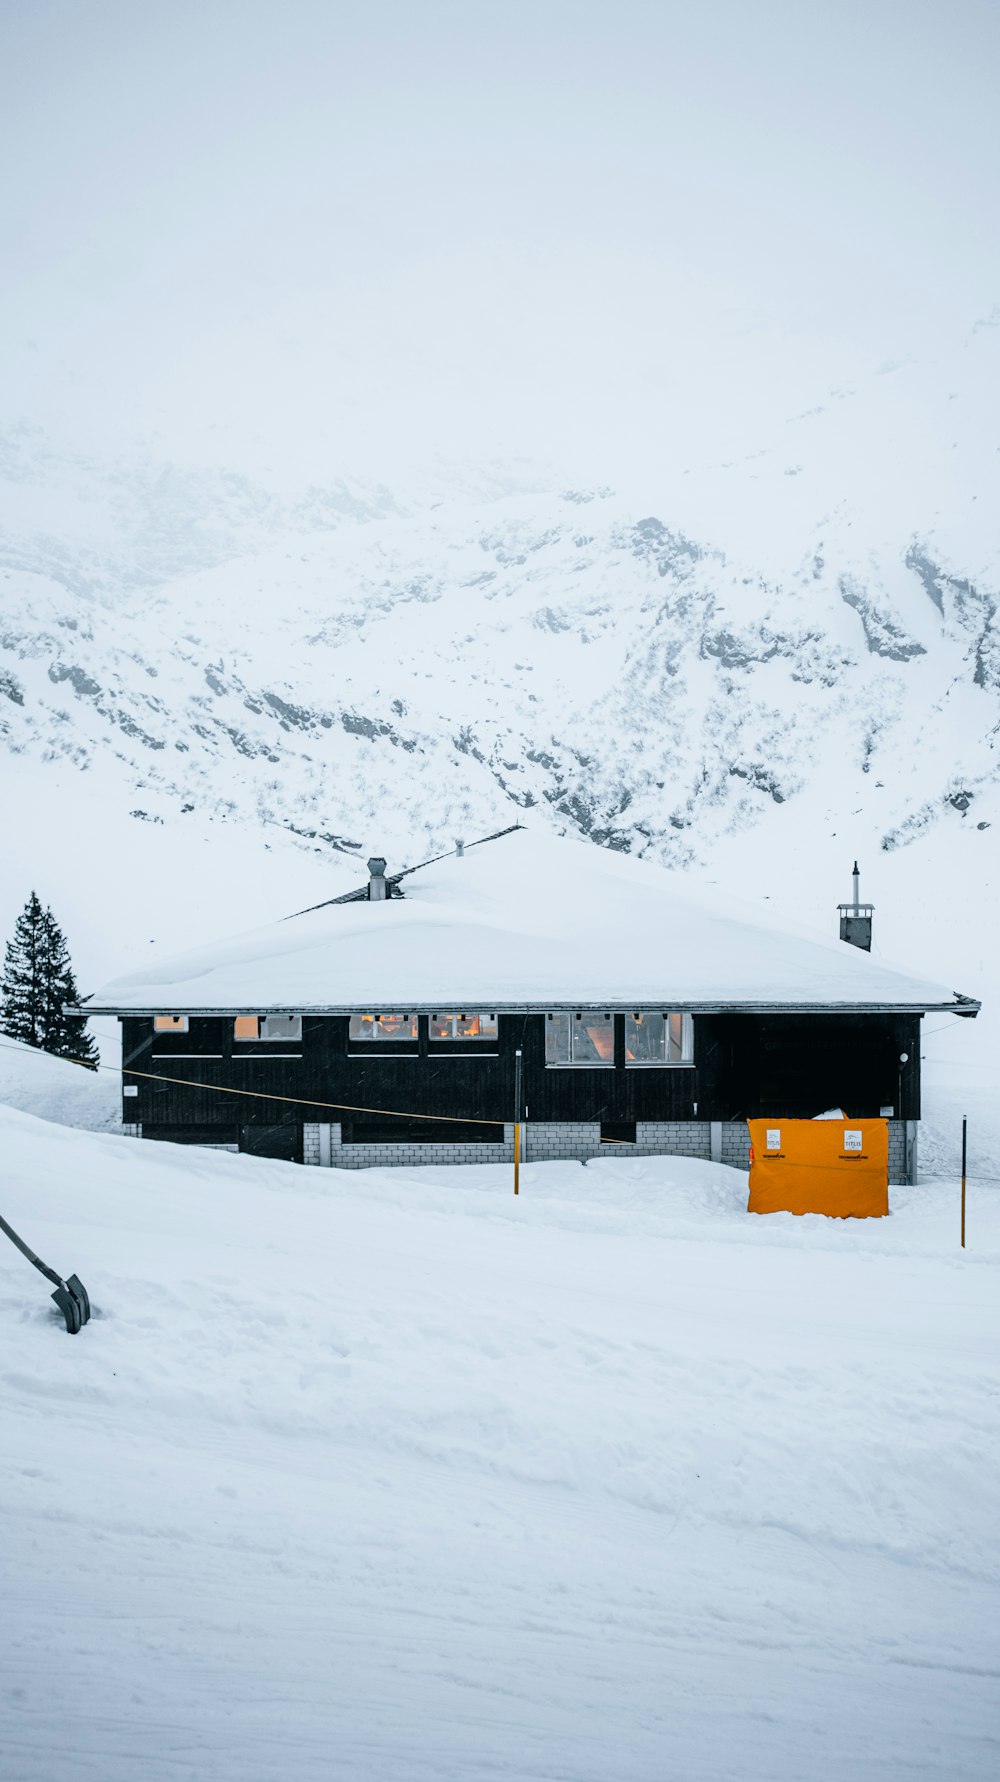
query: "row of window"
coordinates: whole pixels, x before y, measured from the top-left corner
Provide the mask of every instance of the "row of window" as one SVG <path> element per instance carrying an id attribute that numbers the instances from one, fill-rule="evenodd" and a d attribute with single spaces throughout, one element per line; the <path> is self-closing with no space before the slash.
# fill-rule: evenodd
<path id="1" fill-rule="evenodd" d="M 497 1014 L 482 1012 L 431 1013 L 428 1025 L 429 1039 L 433 1041 L 496 1040 L 498 1036 Z M 383 1013 L 351 1015 L 349 1023 L 349 1037 L 351 1041 L 416 1041 L 418 1037 L 418 1016 L 408 1013 Z"/>
<path id="2" fill-rule="evenodd" d="M 550 1013 L 546 1020 L 545 1060 L 548 1065 L 600 1066 L 614 1064 L 614 1018 L 609 1012 L 581 1011 L 576 1013 Z M 693 1063 L 693 1019 L 689 1014 L 655 1011 L 636 1011 L 625 1015 L 625 1061 L 627 1066 Z"/>
<path id="3" fill-rule="evenodd" d="M 406 1013 L 353 1014 L 349 1022 L 349 1036 L 352 1041 L 418 1041 L 418 1016 Z M 429 1020 L 429 1037 L 433 1040 L 497 1040 L 498 1027 L 496 1014 L 483 1013 L 433 1014 Z M 272 1016 L 240 1015 L 234 1019 L 233 1035 L 234 1041 L 299 1041 L 302 1036 L 302 1017 L 298 1015 Z M 185 1015 L 156 1015 L 153 1022 L 155 1033 L 188 1033 L 189 1017 Z"/>
<path id="4" fill-rule="evenodd" d="M 545 1023 L 545 1064 L 552 1066 L 613 1067 L 615 1055 L 614 1016 L 608 1011 L 550 1012 Z M 625 1061 L 627 1066 L 690 1064 L 693 1060 L 693 1018 L 688 1014 L 659 1011 L 634 1011 L 625 1015 Z M 383 1012 L 351 1015 L 349 1022 L 349 1039 L 354 1043 L 417 1042 L 419 1017 L 412 1013 Z M 429 1039 L 436 1042 L 495 1041 L 498 1037 L 497 1014 L 475 1011 L 432 1014 L 429 1018 Z M 270 1016 L 240 1015 L 234 1020 L 234 1041 L 301 1041 L 303 1017 L 296 1015 Z M 188 1015 L 157 1015 L 152 1022 L 156 1033 L 186 1033 L 190 1027 Z"/>
<path id="5" fill-rule="evenodd" d="M 300 1041 L 302 1036 L 302 1017 L 298 1015 L 274 1016 L 240 1015 L 235 1018 L 233 1026 L 233 1036 L 235 1041 Z M 189 1029 L 189 1017 L 185 1015 L 156 1015 L 153 1019 L 153 1031 L 158 1034 L 177 1033 L 187 1033 Z"/>

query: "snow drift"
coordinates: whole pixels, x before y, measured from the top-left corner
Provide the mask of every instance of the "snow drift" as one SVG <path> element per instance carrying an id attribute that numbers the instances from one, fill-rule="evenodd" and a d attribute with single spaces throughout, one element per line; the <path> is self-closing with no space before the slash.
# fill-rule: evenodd
<path id="1" fill-rule="evenodd" d="M 97 1308 L 87 1332 L 72 1340 L 55 1324 L 44 1288 L 13 1250 L 0 1256 L 4 1439 L 1 1458 L 7 1699 L 0 1734 L 3 1773 L 30 1782 L 64 1772 L 95 1782 L 325 1778 L 662 1782 L 663 1776 L 774 1779 L 835 1776 L 985 1778 L 994 1774 L 1000 1594 L 994 1487 L 1000 1451 L 995 1375 L 1000 1204 L 973 1193 L 969 1251 L 958 1254 L 954 1184 L 896 1191 L 890 1219 L 861 1223 L 746 1215 L 746 1177 L 721 1167 L 678 1159 L 528 1167 L 517 1204 L 504 1169 L 338 1173 L 80 1133 L 3 1113 L 4 1211 L 49 1261 L 81 1272 Z"/>

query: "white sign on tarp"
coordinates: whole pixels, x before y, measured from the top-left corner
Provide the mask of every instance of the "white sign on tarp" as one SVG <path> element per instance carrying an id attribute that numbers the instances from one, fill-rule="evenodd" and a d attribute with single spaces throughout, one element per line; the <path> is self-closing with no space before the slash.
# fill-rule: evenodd
<path id="1" fill-rule="evenodd" d="M 851 1129 L 844 1129 L 844 1152 L 861 1152 L 863 1136 L 861 1130 Z"/>
<path id="2" fill-rule="evenodd" d="M 780 1129 L 772 1129 L 768 1128 L 766 1136 L 767 1151 L 779 1151 L 781 1147 L 781 1136 Z"/>

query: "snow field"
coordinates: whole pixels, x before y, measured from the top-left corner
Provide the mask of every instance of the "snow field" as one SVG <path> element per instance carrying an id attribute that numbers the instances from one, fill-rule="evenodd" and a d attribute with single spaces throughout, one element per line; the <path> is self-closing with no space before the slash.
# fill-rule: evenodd
<path id="1" fill-rule="evenodd" d="M 982 1777 L 995 1774 L 1000 1576 L 995 1539 L 998 1200 L 972 1189 L 969 1252 L 958 1252 L 955 1183 L 898 1190 L 887 1222 L 748 1217 L 745 1176 L 717 1165 L 673 1159 L 526 1166 L 515 1203 L 508 1168 L 324 1172 L 74 1131 L 2 1112 L 3 1212 L 50 1263 L 81 1273 L 98 1313 L 78 1340 L 60 1330 L 42 1282 L 9 1246 L 0 1258 L 1 1373 L 6 1412 L 0 1467 L 6 1645 L 0 1771 L 14 1782 L 62 1773 L 109 1782 L 287 1778 L 643 1778 Z"/>
<path id="2" fill-rule="evenodd" d="M 53 1056 L 0 1032 L 0 1104 L 71 1126 L 116 1133 L 121 1129 L 121 1079 L 111 1068 L 92 1071 Z M 121 1055 L 117 1032 L 111 1037 L 106 1030 L 114 1024 L 101 1023 L 102 1062 L 108 1052 L 115 1058 Z"/>

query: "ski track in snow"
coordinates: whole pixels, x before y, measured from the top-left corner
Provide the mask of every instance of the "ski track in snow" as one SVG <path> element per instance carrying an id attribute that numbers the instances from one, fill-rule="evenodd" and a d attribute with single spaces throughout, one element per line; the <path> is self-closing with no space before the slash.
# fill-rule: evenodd
<path id="1" fill-rule="evenodd" d="M 995 1538 L 999 1213 L 994 1190 L 973 1188 L 968 1252 L 959 1254 L 954 1182 L 895 1190 L 888 1222 L 748 1217 L 740 1173 L 684 1159 L 527 1167 L 516 1203 L 506 1169 L 325 1172 L 78 1132 L 4 1112 L 4 1211 L 50 1261 L 82 1274 L 98 1313 L 77 1340 L 64 1335 L 39 1280 L 10 1248 L 0 1258 L 4 1648 L 0 1768 L 14 1782 L 72 1774 L 101 1781 L 315 1777 L 605 1782 L 605 1778 L 984 1778 L 997 1773 L 1000 1587 Z"/>

